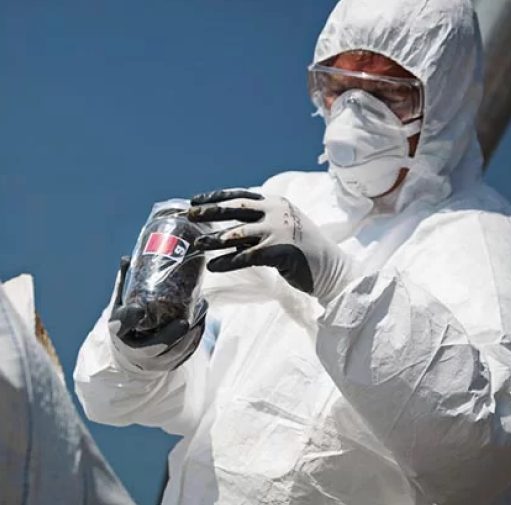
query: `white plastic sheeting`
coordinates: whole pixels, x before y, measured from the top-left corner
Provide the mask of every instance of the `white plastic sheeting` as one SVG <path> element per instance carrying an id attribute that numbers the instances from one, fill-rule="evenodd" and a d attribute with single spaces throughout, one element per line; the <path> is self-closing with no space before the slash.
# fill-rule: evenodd
<path id="1" fill-rule="evenodd" d="M 63 384 L 44 350 L 35 337 L 34 303 L 32 278 L 26 274 L 0 286 L 0 478 L 0 504 L 5 505 L 44 505 L 67 504 L 108 505 L 128 505 L 133 503 L 101 455 L 81 421 Z"/>

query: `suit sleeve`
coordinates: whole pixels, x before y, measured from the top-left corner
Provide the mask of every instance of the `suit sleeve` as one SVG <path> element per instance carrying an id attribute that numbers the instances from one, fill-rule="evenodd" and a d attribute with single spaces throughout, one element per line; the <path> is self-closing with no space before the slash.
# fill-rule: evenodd
<path id="1" fill-rule="evenodd" d="M 209 355 L 203 342 L 185 363 L 173 371 L 149 370 L 140 370 L 132 365 L 118 353 L 112 344 L 108 327 L 110 305 L 105 310 L 81 347 L 74 373 L 75 389 L 86 414 L 91 420 L 101 423 L 119 426 L 134 424 L 161 428 L 170 433 L 183 436 L 192 431 L 200 419 L 205 405 L 206 385 L 209 363 Z"/>
<path id="2" fill-rule="evenodd" d="M 471 344 L 470 337 L 451 312 L 434 297 L 403 274 L 393 271 L 382 272 L 353 281 L 334 299 L 328 304 L 320 322 L 317 351 L 322 362 L 339 389 L 363 417 L 377 437 L 389 448 L 418 493 L 438 504 L 488 504 L 509 485 L 511 462 L 511 399 L 510 395 L 511 347 L 509 336 L 503 332 L 500 341 L 477 347 Z"/>

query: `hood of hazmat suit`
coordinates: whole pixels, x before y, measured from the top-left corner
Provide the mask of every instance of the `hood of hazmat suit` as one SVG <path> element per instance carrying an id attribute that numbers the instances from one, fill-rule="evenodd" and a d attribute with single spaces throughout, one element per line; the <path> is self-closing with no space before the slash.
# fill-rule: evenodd
<path id="1" fill-rule="evenodd" d="M 133 503 L 101 455 L 81 421 L 54 365 L 35 337 L 35 316 L 32 278 L 28 275 L 22 275 L 0 286 L 0 410 L 1 414 L 0 431 L 0 503 L 5 504 L 41 505 L 61 503 L 80 503 L 93 505 L 121 505 Z"/>
<path id="2" fill-rule="evenodd" d="M 471 0 L 343 0 L 334 8 L 318 41 L 313 62 L 319 63 L 341 52 L 362 49 L 384 54 L 415 75 L 424 84 L 425 102 L 420 142 L 403 187 L 385 197 L 373 199 L 347 192 L 333 172 L 286 172 L 273 177 L 258 190 L 265 194 L 284 196 L 304 212 L 353 260 L 353 277 L 324 309 L 311 297 L 289 287 L 273 269 L 262 268 L 205 276 L 204 293 L 210 304 L 206 334 L 201 345 L 189 361 L 173 372 L 141 371 L 117 360 L 111 349 L 107 323 L 110 311 L 108 306 L 82 347 L 75 372 L 76 390 L 90 419 L 119 426 L 134 423 L 160 427 L 184 438 L 171 453 L 164 505 L 239 504 L 306 505 L 493 505 L 507 503 L 505 494 L 511 483 L 511 225 L 509 204 L 481 181 L 482 158 L 475 134 L 475 118 L 482 91 L 481 42 Z"/>
<path id="3" fill-rule="evenodd" d="M 446 2 L 442 0 L 407 1 L 399 0 L 379 3 L 371 0 L 349 1 L 339 2 L 331 14 L 317 42 L 313 63 L 320 63 L 343 52 L 355 50 L 366 50 L 381 54 L 396 62 L 420 80 L 424 87 L 424 114 L 419 144 L 404 185 L 392 198 L 398 198 L 394 208 L 399 211 L 417 199 L 438 202 L 450 195 L 452 191 L 468 187 L 481 178 L 482 157 L 474 125 L 483 90 L 481 39 L 472 6 L 469 1 Z M 355 208 L 373 209 L 374 201 L 363 197 L 352 199 L 342 186 L 340 190 Z"/>

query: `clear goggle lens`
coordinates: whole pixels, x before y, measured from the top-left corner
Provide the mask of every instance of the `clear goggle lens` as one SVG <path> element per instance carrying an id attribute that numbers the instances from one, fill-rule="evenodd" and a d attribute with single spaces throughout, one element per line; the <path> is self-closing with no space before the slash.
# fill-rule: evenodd
<path id="1" fill-rule="evenodd" d="M 390 77 L 363 72 L 347 70 L 315 64 L 308 67 L 308 83 L 309 93 L 313 102 L 317 107 L 329 109 L 334 100 L 347 91 L 353 89 L 361 89 L 369 93 L 386 104 L 396 115 L 404 123 L 423 116 L 423 88 L 421 82 L 414 78 L 406 78 Z"/>

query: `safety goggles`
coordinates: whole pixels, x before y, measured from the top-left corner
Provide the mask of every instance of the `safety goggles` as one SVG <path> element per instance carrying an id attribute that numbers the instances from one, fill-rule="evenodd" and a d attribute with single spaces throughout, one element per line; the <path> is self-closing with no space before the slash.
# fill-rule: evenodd
<path id="1" fill-rule="evenodd" d="M 402 122 L 408 122 L 423 115 L 423 88 L 421 82 L 414 78 L 406 78 L 390 77 L 358 71 L 354 71 L 314 64 L 308 67 L 308 82 L 309 92 L 312 100 L 317 107 L 329 109 L 334 100 L 345 92 L 352 89 L 361 89 L 371 94 L 386 104 Z"/>

